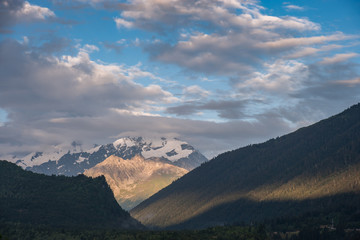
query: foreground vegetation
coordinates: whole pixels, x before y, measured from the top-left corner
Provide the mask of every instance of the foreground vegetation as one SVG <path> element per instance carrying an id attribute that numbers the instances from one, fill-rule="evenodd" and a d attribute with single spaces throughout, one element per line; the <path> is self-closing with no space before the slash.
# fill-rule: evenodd
<path id="1" fill-rule="evenodd" d="M 34 240 L 46 239 L 57 240 L 63 239 L 70 240 L 84 240 L 88 239 L 95 240 L 209 240 L 213 239 L 220 240 L 320 240 L 360 240 L 360 212 L 355 209 L 347 209 L 347 211 L 337 211 L 327 214 L 316 212 L 305 214 L 297 217 L 287 218 L 281 218 L 264 221 L 261 223 L 237 223 L 233 225 L 212 227 L 200 230 L 127 230 L 116 228 L 101 228 L 88 227 L 57 227 L 46 225 L 3 222 L 0 221 L 0 240 L 11 240 L 15 239 Z"/>
<path id="2" fill-rule="evenodd" d="M 33 227 L 29 225 L 11 224 L 0 224 L 0 240 L 24 239 L 25 240 L 61 239 L 78 240 L 90 239 L 95 240 L 144 240 L 161 240 L 191 240 L 193 239 L 200 240 L 204 239 L 233 240 L 294 240 L 356 240 L 360 239 L 360 231 L 355 229 L 345 229 L 339 226 L 336 230 L 325 227 L 315 227 L 309 225 L 297 231 L 287 232 L 274 231 L 271 226 L 262 224 L 255 226 L 232 226 L 214 227 L 203 230 L 162 231 L 134 231 L 95 229 L 76 229 L 50 228 L 42 226 Z"/>
<path id="3" fill-rule="evenodd" d="M 100 177 L 92 179 L 81 175 L 75 177 L 55 176 L 48 176 L 25 171 L 15 164 L 4 161 L 0 161 L 0 224 L 5 222 L 14 223 L 41 225 L 51 227 L 78 228 L 91 226 L 101 228 L 141 229 L 142 225 L 132 218 L 127 212 L 120 208 L 115 199 L 111 190 L 106 182 L 104 177 Z"/>

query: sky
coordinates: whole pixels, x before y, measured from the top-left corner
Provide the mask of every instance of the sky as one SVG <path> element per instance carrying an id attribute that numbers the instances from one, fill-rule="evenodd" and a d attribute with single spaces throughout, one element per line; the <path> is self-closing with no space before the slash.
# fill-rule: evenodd
<path id="1" fill-rule="evenodd" d="M 359 102 L 360 96 L 360 0 L 279 1 L 233 0 L 132 0 L 124 1 L 102 0 L 44 0 L 38 1 L 0 0 L 0 157 L 20 155 L 35 151 L 43 151 L 57 145 L 75 141 L 86 146 L 109 143 L 123 136 L 166 137 L 176 137 L 187 141 L 210 159 L 220 153 L 280 136 L 338 113 Z"/>

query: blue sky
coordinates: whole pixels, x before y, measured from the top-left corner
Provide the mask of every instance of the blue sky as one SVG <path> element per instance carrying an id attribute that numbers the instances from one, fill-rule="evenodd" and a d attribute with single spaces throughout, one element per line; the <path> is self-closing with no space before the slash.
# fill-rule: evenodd
<path id="1" fill-rule="evenodd" d="M 146 1 L 136 0 L 120 1 L 106 0 L 46 1 L 0 0 L 0 155 L 4 156 L 42 150 L 51 146 L 75 140 L 87 145 L 110 142 L 121 136 L 171 136 L 186 140 L 210 157 L 227 150 L 276 137 L 335 114 L 358 102 L 360 95 L 360 2 L 356 0 L 281 1 L 227 0 L 150 0 Z"/>

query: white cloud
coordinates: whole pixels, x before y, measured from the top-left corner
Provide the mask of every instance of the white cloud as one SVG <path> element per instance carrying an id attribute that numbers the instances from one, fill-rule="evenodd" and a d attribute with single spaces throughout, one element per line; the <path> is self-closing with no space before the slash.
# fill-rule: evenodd
<path id="1" fill-rule="evenodd" d="M 99 48 L 97 46 L 93 45 L 85 44 L 80 50 L 84 52 L 90 53 L 95 51 L 99 51 Z"/>
<path id="2" fill-rule="evenodd" d="M 292 60 L 288 61 L 278 60 L 273 63 L 269 64 L 265 64 L 265 68 L 263 72 L 256 72 L 250 75 L 248 80 L 241 82 L 236 85 L 238 89 L 244 91 L 244 89 L 252 89 L 250 92 L 258 93 L 258 90 L 264 90 L 272 93 L 276 92 L 280 94 L 286 95 L 301 89 L 305 80 L 308 79 L 309 72 L 308 67 L 304 64 L 300 62 Z M 263 94 L 263 91 L 260 91 L 260 94 Z"/>
<path id="3" fill-rule="evenodd" d="M 318 48 L 310 47 L 307 47 L 303 48 L 287 56 L 287 58 L 302 58 L 308 56 L 314 55 L 320 51 Z"/>
<path id="4" fill-rule="evenodd" d="M 321 51 L 325 51 L 322 45 L 328 45 L 335 41 L 343 41 L 360 37 L 343 34 L 339 32 L 328 35 L 315 35 L 321 28 L 320 24 L 315 23 L 306 18 L 290 16 L 272 16 L 263 13 L 263 8 L 255 1 L 218 1 L 214 0 L 206 1 L 175 0 L 171 1 L 150 0 L 148 1 L 132 0 L 120 6 L 121 14 L 118 25 L 128 27 L 144 29 L 152 32 L 173 35 L 179 39 L 171 43 L 159 40 L 142 44 L 145 50 L 150 54 L 151 58 L 166 63 L 175 64 L 198 72 L 230 76 L 237 74 L 248 74 L 256 66 L 267 58 L 278 57 L 298 58 L 311 55 Z M 197 26 L 195 32 L 190 26 Z M 306 37 L 303 36 L 306 31 Z"/>
<path id="5" fill-rule="evenodd" d="M 45 7 L 40 6 L 31 4 L 27 1 L 19 0 L 10 0 L 12 1 L 4 0 L 0 0 L 0 6 L 1 10 L 0 19 L 0 33 L 11 33 L 11 26 L 15 25 L 15 24 L 27 22 L 26 23 L 32 22 L 45 21 L 51 19 L 56 19 L 55 13 L 49 9 Z"/>
<path id="6" fill-rule="evenodd" d="M 318 30 L 320 26 L 304 18 L 267 16 L 260 13 L 263 8 L 255 3 L 256 1 L 214 0 L 206 1 L 200 1 L 176 0 L 172 1 L 152 0 L 145 1 L 133 0 L 124 6 L 121 14 L 124 19 L 120 19 L 119 25 L 129 25 L 130 21 L 137 27 L 161 31 L 162 26 L 159 23 L 169 26 L 181 28 L 184 25 L 188 25 L 192 22 L 201 21 L 208 21 L 216 27 L 261 27 L 265 29 L 288 28 L 304 31 L 305 30 Z M 242 14 L 236 14 L 231 10 L 235 8 L 242 11 Z"/>
<path id="7" fill-rule="evenodd" d="M 281 28 L 291 30 L 291 29 L 301 31 L 316 30 L 320 30 L 320 25 L 312 22 L 307 19 L 294 17 L 289 16 L 281 18 L 280 17 L 270 16 L 258 14 L 257 18 L 252 19 L 252 22 L 249 23 L 252 24 L 256 27 L 267 29 L 274 29 Z"/>
<path id="8" fill-rule="evenodd" d="M 40 20 L 44 20 L 47 18 L 51 17 L 55 17 L 55 13 L 49 9 L 44 7 L 42 7 L 35 5 L 31 5 L 29 2 L 25 1 L 21 9 L 19 9 L 16 11 L 14 13 L 17 18 L 27 21 Z"/>
<path id="9" fill-rule="evenodd" d="M 186 87 L 183 89 L 183 93 L 186 98 L 191 98 L 199 99 L 208 97 L 211 93 L 211 92 L 204 89 L 197 85 L 194 85 Z M 186 99 L 188 100 L 190 99 Z"/>
<path id="10" fill-rule="evenodd" d="M 314 56 L 319 53 L 322 52 L 328 52 L 335 49 L 339 49 L 343 48 L 343 46 L 334 44 L 329 44 L 331 45 L 325 45 L 318 48 L 314 47 L 301 47 L 298 49 L 297 49 L 292 53 L 284 57 L 287 58 L 301 58 L 309 56 Z"/>
<path id="11" fill-rule="evenodd" d="M 155 114 L 146 112 L 139 110 L 138 111 L 135 109 L 130 110 L 120 109 L 112 109 L 112 110 L 121 115 L 137 116 L 141 116 L 156 117 L 160 117 L 160 115 L 159 114 Z"/>
<path id="12" fill-rule="evenodd" d="M 305 8 L 300 6 L 289 4 L 287 5 L 285 5 L 284 8 L 286 8 L 288 10 L 294 10 L 301 11 L 305 10 Z"/>
<path id="13" fill-rule="evenodd" d="M 287 49 L 296 47 L 316 44 L 320 44 L 333 41 L 340 41 L 354 38 L 358 38 L 360 36 L 355 36 L 345 35 L 341 33 L 337 33 L 332 35 L 324 36 L 305 37 L 293 38 L 283 38 L 272 41 L 268 41 L 262 42 L 257 45 L 259 48 L 270 49 Z"/>
<path id="14" fill-rule="evenodd" d="M 343 54 L 336 54 L 335 56 L 331 57 L 327 57 L 323 59 L 320 63 L 321 64 L 333 64 L 342 62 L 346 61 L 351 58 L 353 58 L 359 56 L 359 54 L 355 53 L 347 53 Z"/>
<path id="15" fill-rule="evenodd" d="M 126 28 L 131 28 L 133 27 L 133 23 L 129 21 L 127 21 L 121 18 L 114 18 L 114 20 L 116 24 L 117 28 L 125 27 Z"/>
<path id="16" fill-rule="evenodd" d="M 230 76 L 236 74 L 242 74 L 254 71 L 253 66 L 257 65 L 266 57 L 275 57 L 296 58 L 302 57 L 322 51 L 328 51 L 335 48 L 340 48 L 340 45 L 328 44 L 333 42 L 356 38 L 357 36 L 346 35 L 339 33 L 327 36 L 304 37 L 298 38 L 293 37 L 283 38 L 268 36 L 255 32 L 247 32 L 245 33 L 229 33 L 224 35 L 197 33 L 193 35 L 187 40 L 180 41 L 175 45 L 172 46 L 164 43 L 155 44 L 147 47 L 146 50 L 156 59 L 166 63 L 173 63 L 196 71 Z M 316 47 L 311 46 L 316 45 Z"/>
<path id="17" fill-rule="evenodd" d="M 8 40 L 0 42 L 0 71 L 2 75 L 0 82 L 0 109 L 5 109 L 8 113 L 8 120 L 0 126 L 0 153 L 13 151 L 41 150 L 40 145 L 45 146 L 78 139 L 95 143 L 107 140 L 108 136 L 114 135 L 114 131 L 121 132 L 138 128 L 142 124 L 148 128 L 149 126 L 146 119 L 128 129 L 129 123 L 122 120 L 131 121 L 126 117 L 156 117 L 163 109 L 163 105 L 172 104 L 179 100 L 170 93 L 158 85 L 152 83 L 157 78 L 154 74 L 142 70 L 140 65 L 130 66 L 100 63 L 92 60 L 87 51 L 95 48 L 90 45 L 79 48 L 78 54 L 74 56 L 65 55 L 61 57 L 55 57 L 43 56 L 31 51 L 30 47 L 16 41 Z M 139 78 L 146 78 L 150 84 L 146 86 L 135 82 Z M 97 129 L 92 129 L 96 125 Z M 96 137 L 100 133 L 101 137 Z"/>
<path id="18" fill-rule="evenodd" d="M 113 141 L 107 137 L 130 132 L 140 135 L 155 133 L 161 135 L 172 134 L 194 142 L 197 147 L 210 155 L 232 148 L 280 135 L 305 123 L 309 123 L 342 109 L 359 97 L 358 89 L 359 83 L 357 67 L 345 61 L 355 56 L 340 54 L 326 58 L 331 50 L 344 47 L 344 41 L 357 38 L 340 32 L 326 35 L 319 33 L 321 26 L 307 18 L 288 16 L 271 16 L 259 5 L 259 1 L 223 0 L 171 0 L 130 0 L 120 4 L 99 0 L 80 0 L 73 7 L 89 6 L 121 10 L 121 15 L 113 19 L 118 28 L 144 29 L 152 34 L 151 39 L 122 40 L 107 47 L 121 51 L 123 47 L 142 46 L 152 59 L 180 66 L 181 75 L 191 76 L 191 80 L 213 81 L 210 87 L 221 86 L 212 92 L 193 83 L 189 86 L 181 86 L 145 69 L 141 64 L 130 66 L 93 61 L 90 53 L 100 49 L 94 45 L 84 45 L 77 48 L 78 54 L 51 58 L 51 54 L 41 55 L 41 51 L 31 51 L 31 37 L 29 42 L 1 43 L 0 64 L 0 107 L 9 110 L 8 121 L 0 127 L 0 152 L 23 150 L 41 150 L 40 146 L 79 139 L 96 143 L 105 143 Z M 56 17 L 51 10 L 27 3 L 13 8 L 12 17 L 7 13 L 0 15 L 0 32 L 5 27 L 20 21 L 42 21 Z M 308 63 L 313 59 L 298 59 L 314 55 L 334 64 Z M 195 119 L 211 119 L 215 121 L 194 121 L 161 116 L 196 116 Z M 217 85 L 216 81 L 223 81 L 228 79 L 231 86 Z M 173 89 L 185 97 L 179 99 L 171 93 Z M 202 73 L 200 74 L 186 71 L 188 69 Z M 30 143 L 31 147 L 23 147 Z"/>
<path id="19" fill-rule="evenodd" d="M 69 143 L 75 140 L 81 140 L 85 145 L 109 143 L 114 141 L 115 136 L 123 136 L 129 135 L 149 137 L 155 136 L 164 136 L 173 135 L 188 142 L 205 154 L 209 157 L 214 157 L 215 155 L 227 150 L 231 150 L 247 144 L 266 140 L 280 133 L 285 133 L 290 131 L 285 122 L 278 118 L 268 119 L 262 119 L 252 123 L 245 121 L 227 122 L 219 123 L 204 121 L 187 120 L 172 118 L 152 116 L 146 116 L 141 112 L 127 112 L 120 109 L 120 112 L 114 111 L 105 115 L 94 117 L 90 116 L 74 117 L 52 122 L 46 121 L 37 121 L 12 123 L 0 128 L 0 157 L 19 152 L 36 151 L 40 151 L 52 145 L 63 143 Z"/>
<path id="20" fill-rule="evenodd" d="M 171 93 L 154 84 L 144 86 L 133 81 L 140 77 L 151 80 L 157 77 L 151 73 L 141 70 L 139 66 L 132 66 L 128 67 L 123 65 L 98 63 L 91 60 L 87 51 L 96 47 L 88 45 L 81 48 L 76 56 L 46 57 L 33 53 L 29 55 L 27 48 L 15 41 L 8 41 L 1 44 L 0 59 L 8 59 L 1 67 L 1 72 L 5 74 L 2 80 L 4 86 L 0 90 L 0 106 L 11 110 L 10 119 L 16 121 L 20 119 L 41 119 L 46 118 L 50 119 L 65 118 L 71 116 L 97 116 L 105 113 L 112 108 L 141 111 L 141 109 L 147 109 L 149 105 L 172 103 L 178 100 Z M 12 83 L 4 85 L 4 81 Z"/>

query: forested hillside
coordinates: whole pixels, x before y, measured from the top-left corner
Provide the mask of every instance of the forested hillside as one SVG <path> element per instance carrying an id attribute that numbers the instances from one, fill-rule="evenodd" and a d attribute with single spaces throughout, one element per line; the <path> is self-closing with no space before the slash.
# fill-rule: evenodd
<path id="1" fill-rule="evenodd" d="M 360 204 L 360 103 L 342 113 L 295 132 L 266 142 L 245 147 L 222 154 L 191 172 L 142 203 L 130 212 L 133 216 L 148 226 L 165 227 L 196 228 L 244 221 L 248 223 L 282 217 L 300 217 L 309 213 L 322 214 L 326 220 L 340 216 L 344 218 L 355 219 L 359 218 Z"/>
<path id="2" fill-rule="evenodd" d="M 12 224 L 17 223 L 26 225 L 56 227 L 112 228 L 122 229 L 137 228 L 143 227 L 118 205 L 111 190 L 106 182 L 104 177 L 100 177 L 93 179 L 80 175 L 76 177 L 54 176 L 48 176 L 40 174 L 36 174 L 22 169 L 14 164 L 4 161 L 0 161 L 0 224 Z"/>

